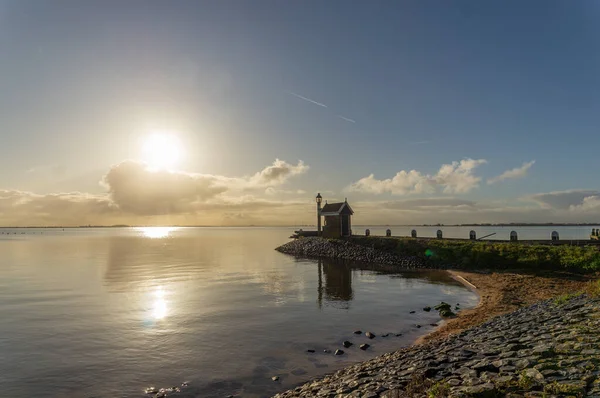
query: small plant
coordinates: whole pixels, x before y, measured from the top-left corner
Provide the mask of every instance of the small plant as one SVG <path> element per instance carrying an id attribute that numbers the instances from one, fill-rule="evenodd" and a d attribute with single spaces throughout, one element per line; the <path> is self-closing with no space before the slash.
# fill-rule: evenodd
<path id="1" fill-rule="evenodd" d="M 587 295 L 591 297 L 597 298 L 600 297 L 600 279 L 598 280 L 592 281 L 588 282 L 588 283 L 584 290 Z"/>
<path id="2" fill-rule="evenodd" d="M 525 390 L 529 390 L 535 383 L 535 379 L 527 375 L 525 371 L 524 371 L 520 374 L 518 384 L 521 388 Z"/>
<path id="3" fill-rule="evenodd" d="M 428 398 L 439 398 L 446 397 L 448 396 L 450 391 L 450 387 L 448 383 L 444 381 L 441 381 L 436 383 L 427 391 Z"/>
<path id="4" fill-rule="evenodd" d="M 576 293 L 566 293 L 559 296 L 554 299 L 554 304 L 557 305 L 561 305 L 565 304 L 573 298 L 577 297 L 580 294 Z"/>
<path id="5" fill-rule="evenodd" d="M 554 395 L 565 396 L 584 397 L 584 390 L 579 386 L 574 384 L 564 383 L 559 383 L 556 381 L 545 385 L 544 388 L 544 393 Z"/>

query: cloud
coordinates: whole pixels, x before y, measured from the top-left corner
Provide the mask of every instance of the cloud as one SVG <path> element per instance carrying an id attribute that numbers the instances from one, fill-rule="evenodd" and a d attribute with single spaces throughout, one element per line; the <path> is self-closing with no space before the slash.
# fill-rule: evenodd
<path id="1" fill-rule="evenodd" d="M 525 201 L 531 201 L 536 203 L 541 207 L 545 209 L 568 209 L 583 205 L 586 198 L 595 197 L 599 196 L 600 192 L 595 190 L 568 190 L 564 191 L 556 191 L 545 193 L 538 193 L 520 198 Z"/>
<path id="2" fill-rule="evenodd" d="M 569 206 L 569 210 L 576 212 L 581 212 L 600 211 L 600 195 L 595 195 L 591 196 L 588 196 L 583 199 L 581 204 L 577 205 L 573 205 Z"/>
<path id="3" fill-rule="evenodd" d="M 442 165 L 439 171 L 434 177 L 436 184 L 444 187 L 443 192 L 446 193 L 464 193 L 468 192 L 479 185 L 481 178 L 473 175 L 474 170 L 480 165 L 487 163 L 487 161 L 483 159 L 473 160 L 475 159 L 464 159 L 459 162 L 455 161 L 450 164 Z"/>
<path id="4" fill-rule="evenodd" d="M 522 178 L 526 176 L 528 171 L 534 164 L 536 160 L 531 160 L 533 161 L 523 163 L 523 165 L 519 167 L 514 168 L 510 170 L 508 170 L 497 176 L 489 179 L 487 181 L 488 184 L 492 184 L 506 180 L 511 179 Z"/>
<path id="5" fill-rule="evenodd" d="M 93 195 L 79 192 L 48 194 L 42 195 L 26 191 L 10 190 L 0 190 L 0 218 L 2 225 L 22 225 L 27 221 L 45 225 L 77 225 L 86 224 L 93 219 L 109 219 L 119 211 L 106 195 Z"/>
<path id="6" fill-rule="evenodd" d="M 273 196 L 282 194 L 285 195 L 305 195 L 306 193 L 307 192 L 301 189 L 293 190 L 278 189 L 271 187 L 269 187 L 265 189 L 265 194 L 268 195 Z"/>
<path id="7" fill-rule="evenodd" d="M 300 160 L 296 166 L 279 159 L 276 159 L 273 164 L 258 172 L 250 179 L 249 184 L 258 186 L 259 187 L 265 187 L 282 184 L 289 178 L 307 172 L 310 166 L 303 164 L 305 163 Z"/>
<path id="8" fill-rule="evenodd" d="M 486 160 L 463 159 L 463 160 L 442 165 L 436 174 L 432 176 L 423 174 L 415 170 L 408 171 L 402 170 L 390 179 L 378 180 L 371 174 L 351 184 L 346 190 L 352 192 L 361 192 L 375 194 L 381 194 L 387 192 L 397 195 L 431 193 L 440 188 L 445 193 L 466 193 L 478 186 L 481 179 L 473 174 L 474 170 L 480 165 L 485 164 Z"/>
<path id="9" fill-rule="evenodd" d="M 287 91 L 287 93 L 298 98 L 308 102 L 312 103 L 321 107 L 327 108 L 327 105 L 324 104 L 311 99 L 300 95 L 296 93 L 289 91 Z"/>
<path id="10" fill-rule="evenodd" d="M 102 182 L 107 187 L 111 200 L 122 210 L 133 214 L 144 215 L 175 214 L 195 212 L 202 204 L 214 199 L 228 192 L 239 192 L 248 190 L 261 189 L 282 185 L 290 178 L 306 172 L 310 168 L 301 161 L 295 166 L 277 158 L 273 163 L 262 170 L 249 177 L 235 178 L 213 175 L 162 170 L 151 170 L 145 163 L 129 160 L 113 166 L 104 177 Z"/>
<path id="11" fill-rule="evenodd" d="M 228 185 L 232 180 L 215 176 L 162 170 L 154 171 L 149 169 L 146 164 L 134 161 L 126 161 L 112 167 L 104 177 L 103 182 L 107 189 L 111 199 L 122 211 L 144 215 L 182 213 L 193 211 L 195 204 L 212 198 L 228 190 Z"/>

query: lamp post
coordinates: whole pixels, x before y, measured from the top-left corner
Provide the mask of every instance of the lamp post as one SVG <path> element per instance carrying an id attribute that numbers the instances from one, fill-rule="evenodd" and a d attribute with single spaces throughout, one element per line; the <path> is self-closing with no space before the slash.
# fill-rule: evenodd
<path id="1" fill-rule="evenodd" d="M 317 211 L 317 231 L 319 237 L 321 234 L 321 209 L 322 197 L 319 192 L 316 197 Z"/>

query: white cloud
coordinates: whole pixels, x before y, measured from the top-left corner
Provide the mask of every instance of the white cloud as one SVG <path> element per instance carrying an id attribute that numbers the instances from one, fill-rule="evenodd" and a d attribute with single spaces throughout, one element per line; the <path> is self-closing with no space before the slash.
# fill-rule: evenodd
<path id="1" fill-rule="evenodd" d="M 533 161 L 523 163 L 523 165 L 519 167 L 514 168 L 510 170 L 508 170 L 497 176 L 489 179 L 487 181 L 488 184 L 492 184 L 506 180 L 511 179 L 522 178 L 526 176 L 528 171 L 534 164 L 536 160 L 531 160 Z"/>
<path id="2" fill-rule="evenodd" d="M 276 159 L 273 164 L 258 172 L 248 180 L 249 186 L 266 187 L 273 186 L 282 184 L 291 177 L 308 172 L 309 166 L 304 164 L 304 162 L 300 160 L 296 166 L 279 159 Z"/>
<path id="3" fill-rule="evenodd" d="M 574 208 L 583 204 L 585 199 L 589 197 L 596 197 L 600 195 L 600 192 L 595 190 L 568 190 L 564 191 L 556 191 L 545 193 L 538 193 L 520 198 L 525 201 L 531 201 L 536 203 L 541 207 L 545 209 L 565 209 Z"/>
<path id="4" fill-rule="evenodd" d="M 455 161 L 450 164 L 443 165 L 434 177 L 434 181 L 439 185 L 444 187 L 443 192 L 446 193 L 465 193 L 477 187 L 482 178 L 476 177 L 473 173 L 476 168 L 481 165 L 487 163 L 487 161 L 483 159 L 473 160 L 475 159 L 464 159 L 459 162 Z"/>
<path id="5" fill-rule="evenodd" d="M 569 210 L 576 212 L 581 212 L 600 211 L 600 195 L 595 195 L 593 196 L 588 196 L 583 199 L 581 204 L 577 205 L 570 205 Z"/>
<path id="6" fill-rule="evenodd" d="M 436 188 L 440 188 L 445 193 L 465 193 L 477 187 L 482 178 L 473 175 L 475 168 L 488 162 L 483 159 L 465 159 L 442 165 L 437 173 L 433 176 L 425 175 L 420 172 L 415 170 L 398 172 L 393 178 L 381 180 L 376 179 L 373 174 L 356 181 L 345 189 L 351 192 L 362 192 L 376 194 L 381 194 L 387 192 L 397 195 L 428 193 L 435 192 Z"/>

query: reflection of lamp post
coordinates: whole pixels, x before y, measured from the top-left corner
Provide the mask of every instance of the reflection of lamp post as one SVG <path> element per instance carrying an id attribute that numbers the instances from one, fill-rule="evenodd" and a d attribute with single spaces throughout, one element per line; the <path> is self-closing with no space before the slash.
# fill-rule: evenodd
<path id="1" fill-rule="evenodd" d="M 317 225 L 317 233 L 320 237 L 321 233 L 321 209 L 322 197 L 319 192 L 316 197 L 317 209 L 317 216 L 318 220 Z"/>

